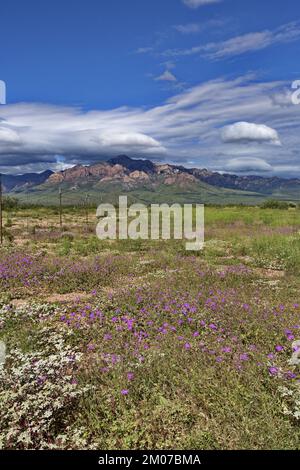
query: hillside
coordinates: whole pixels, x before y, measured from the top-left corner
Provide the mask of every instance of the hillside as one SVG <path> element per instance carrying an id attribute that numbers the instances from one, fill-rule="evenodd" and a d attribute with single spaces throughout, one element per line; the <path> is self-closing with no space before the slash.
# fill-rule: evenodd
<path id="1" fill-rule="evenodd" d="M 27 200 L 44 204 L 56 204 L 58 199 L 58 190 L 62 188 L 64 204 L 77 204 L 81 202 L 88 192 L 92 203 L 107 202 L 117 202 L 119 194 L 127 194 L 130 201 L 137 201 L 147 203 L 155 203 L 162 202 L 171 203 L 178 202 L 183 203 L 200 202 L 205 203 L 228 204 L 240 203 L 247 204 L 257 204 L 268 198 L 296 201 L 300 200 L 300 180 L 296 179 L 288 180 L 276 177 L 268 178 L 257 176 L 241 176 L 211 172 L 205 169 L 188 168 L 169 164 L 158 164 L 148 160 L 132 159 L 123 154 L 113 159 L 88 166 L 78 165 L 57 173 L 47 172 L 33 177 L 29 175 L 15 176 L 16 184 L 4 185 L 5 189 L 19 199 L 24 201 L 25 195 Z M 8 175 L 5 181 L 10 181 Z"/>
<path id="2" fill-rule="evenodd" d="M 23 191 L 25 186 L 28 188 L 44 183 L 53 173 L 51 170 L 47 170 L 41 173 L 29 173 L 22 175 L 3 175 L 2 180 L 3 188 L 4 192 L 9 192 L 13 190 L 17 190 L 19 188 Z"/>

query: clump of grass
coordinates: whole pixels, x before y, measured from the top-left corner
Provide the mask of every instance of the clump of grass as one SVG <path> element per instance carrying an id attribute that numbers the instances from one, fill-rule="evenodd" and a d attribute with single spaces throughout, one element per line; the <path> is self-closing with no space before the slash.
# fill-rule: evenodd
<path id="1" fill-rule="evenodd" d="M 58 246 L 58 254 L 61 256 L 67 256 L 70 254 L 72 246 L 72 239 L 69 237 L 65 237 L 65 235 L 62 239 L 61 243 Z"/>
<path id="2" fill-rule="evenodd" d="M 278 269 L 284 269 L 293 274 L 300 274 L 300 235 L 288 236 L 280 235 L 276 235 L 268 236 L 261 236 L 252 240 L 250 249 L 252 256 L 256 259 L 258 264 L 264 267 Z"/>
<path id="3" fill-rule="evenodd" d="M 5 225 L 6 228 L 11 228 L 13 226 L 12 219 L 11 215 L 8 212 Z"/>

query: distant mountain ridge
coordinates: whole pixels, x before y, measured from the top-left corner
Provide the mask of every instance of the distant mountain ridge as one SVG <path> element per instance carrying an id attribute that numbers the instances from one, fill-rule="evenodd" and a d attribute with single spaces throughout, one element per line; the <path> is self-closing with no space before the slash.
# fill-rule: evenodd
<path id="1" fill-rule="evenodd" d="M 156 164 L 149 160 L 134 160 L 125 155 L 121 155 L 107 161 L 88 166 L 78 165 L 70 169 L 51 175 L 48 182 L 53 183 L 68 181 L 79 182 L 82 178 L 91 179 L 94 177 L 99 178 L 99 181 L 118 181 L 128 185 L 136 185 L 146 181 L 155 183 L 159 177 L 163 177 L 165 185 L 178 183 L 182 185 L 201 181 L 215 187 L 262 193 L 263 194 L 271 194 L 276 190 L 284 191 L 293 188 L 300 191 L 300 179 L 287 179 L 276 177 L 267 177 L 251 175 L 239 176 L 233 174 L 213 172 L 206 169 L 190 168 L 168 164 Z"/>
<path id="2" fill-rule="evenodd" d="M 194 170 L 193 174 L 203 181 L 211 185 L 219 187 L 249 191 L 260 192 L 264 194 L 273 194 L 274 190 L 286 191 L 293 189 L 300 192 L 300 179 L 295 178 L 291 179 L 287 179 L 274 176 L 275 177 L 265 177 L 256 175 L 240 176 L 232 174 L 223 174 L 215 172 L 210 172 L 206 170 Z"/>
<path id="3" fill-rule="evenodd" d="M 155 163 L 149 160 L 139 159 L 133 159 L 125 155 L 120 155 L 112 159 L 87 166 L 79 165 L 54 173 L 49 170 L 40 174 L 34 173 L 16 176 L 6 175 L 3 180 L 5 190 L 21 198 L 25 191 L 33 196 L 45 198 L 47 194 L 54 193 L 61 187 L 65 192 L 82 193 L 91 192 L 97 200 L 97 195 L 114 194 L 124 191 L 136 196 L 136 200 L 149 200 L 150 196 L 155 199 L 155 193 L 159 193 L 162 200 L 165 194 L 172 200 L 188 201 L 201 199 L 211 201 L 216 200 L 221 202 L 225 197 L 225 202 L 237 200 L 248 201 L 262 200 L 271 197 L 286 200 L 300 200 L 300 179 L 286 179 L 278 177 L 267 177 L 250 175 L 242 176 L 212 172 L 206 169 L 191 168 L 165 163 Z"/>
<path id="4" fill-rule="evenodd" d="M 51 176 L 53 172 L 51 170 L 47 170 L 41 173 L 29 173 L 21 175 L 2 175 L 2 180 L 3 188 L 5 192 L 9 192 L 18 188 L 24 188 L 24 186 L 30 187 L 38 185 L 43 183 Z"/>
<path id="5" fill-rule="evenodd" d="M 79 185 L 89 183 L 92 185 L 99 184 L 112 184 L 117 183 L 125 188 L 130 189 L 146 184 L 154 188 L 162 183 L 168 185 L 177 184 L 182 187 L 199 181 L 190 171 L 183 168 L 167 164 L 156 164 L 149 160 L 135 160 L 121 154 L 120 156 L 107 161 L 88 166 L 78 165 L 60 172 L 52 174 L 45 183 L 46 185 L 69 184 Z"/>

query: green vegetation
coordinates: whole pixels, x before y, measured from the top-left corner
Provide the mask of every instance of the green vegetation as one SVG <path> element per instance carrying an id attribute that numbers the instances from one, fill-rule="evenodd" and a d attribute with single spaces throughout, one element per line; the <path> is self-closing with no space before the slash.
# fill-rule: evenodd
<path id="1" fill-rule="evenodd" d="M 99 241 L 95 235 L 95 210 L 90 207 L 88 225 L 84 208 L 63 207 L 63 232 L 59 225 L 59 213 L 56 207 L 15 207 L 4 213 L 5 229 L 11 238 L 0 250 L 0 339 L 7 347 L 6 367 L 0 370 L 0 447 L 8 449 L 76 449 L 299 449 L 300 419 L 299 362 L 290 363 L 294 340 L 300 340 L 299 276 L 300 272 L 300 210 L 296 207 L 268 205 L 262 207 L 206 207 L 206 243 L 203 252 L 187 253 L 183 241 Z"/>
<path id="2" fill-rule="evenodd" d="M 274 200 L 270 199 L 266 201 L 261 205 L 262 209 L 280 209 L 285 210 L 289 208 L 290 206 L 291 208 L 294 207 L 295 209 L 296 205 L 294 203 L 290 203 L 282 201 Z"/>
<path id="3" fill-rule="evenodd" d="M 7 211 L 13 210 L 18 208 L 19 204 L 19 202 L 17 198 L 8 196 L 5 196 L 3 199 L 3 209 Z"/>
<path id="4" fill-rule="evenodd" d="M 153 188 L 146 186 L 128 190 L 119 184 L 101 184 L 101 188 L 91 187 L 89 183 L 79 185 L 76 190 L 72 189 L 72 185 L 65 183 L 61 185 L 63 193 L 63 203 L 66 205 L 83 205 L 87 193 L 89 193 L 91 204 L 96 205 L 102 202 L 109 202 L 113 204 L 117 204 L 120 195 L 127 195 L 129 203 L 138 202 L 146 204 L 157 203 L 193 203 L 218 204 L 222 205 L 227 204 L 237 204 L 254 205 L 263 202 L 267 196 L 251 192 L 220 188 L 211 186 L 203 182 L 195 184 L 191 184 L 188 188 L 184 188 L 174 185 L 163 185 Z M 13 193 L 13 196 L 23 203 L 42 204 L 47 206 L 58 204 L 58 188 L 54 186 L 41 185 L 33 189 L 29 193 L 19 192 Z"/>

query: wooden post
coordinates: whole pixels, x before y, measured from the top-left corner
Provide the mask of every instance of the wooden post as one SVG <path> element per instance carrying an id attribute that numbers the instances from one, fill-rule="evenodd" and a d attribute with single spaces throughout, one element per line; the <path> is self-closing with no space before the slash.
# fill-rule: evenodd
<path id="1" fill-rule="evenodd" d="M 63 189 L 59 188 L 59 211 L 60 227 L 61 232 L 62 230 L 62 190 Z"/>
<path id="2" fill-rule="evenodd" d="M 86 194 L 85 202 L 86 216 L 86 229 L 88 233 L 89 223 L 89 194 Z"/>
<path id="3" fill-rule="evenodd" d="M 3 201 L 2 192 L 3 194 L 2 185 L 2 175 L 0 172 L 0 243 L 2 246 L 3 242 L 3 206 Z"/>
<path id="4" fill-rule="evenodd" d="M 28 186 L 26 189 L 26 198 L 27 210 L 28 212 L 29 210 L 29 201 Z M 27 233 L 29 233 L 29 216 L 27 211 L 27 214 L 26 221 Z"/>

